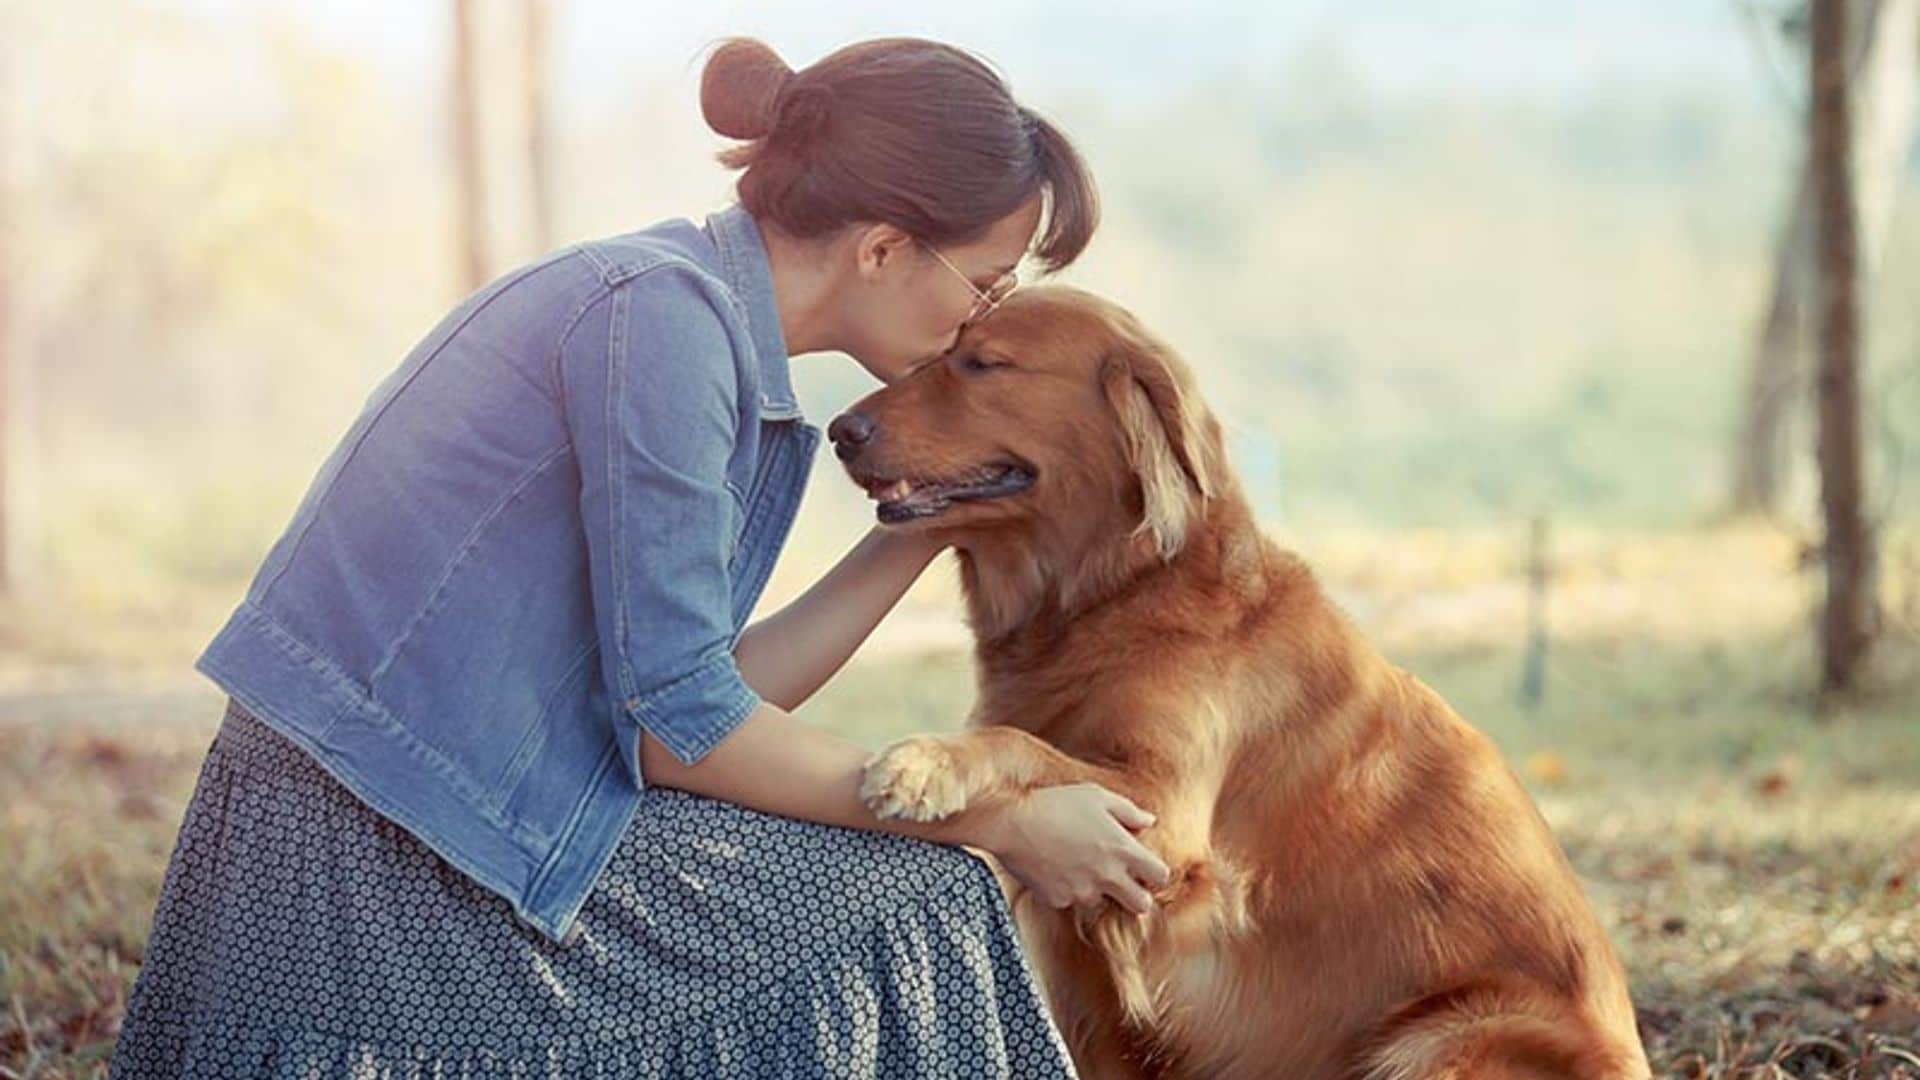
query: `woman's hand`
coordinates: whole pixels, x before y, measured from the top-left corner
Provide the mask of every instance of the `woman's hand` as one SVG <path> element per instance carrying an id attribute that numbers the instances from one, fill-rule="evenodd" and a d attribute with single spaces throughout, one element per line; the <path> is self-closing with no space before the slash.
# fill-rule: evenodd
<path id="1" fill-rule="evenodd" d="M 1109 897 L 1137 913 L 1149 912 L 1154 904 L 1148 889 L 1165 885 L 1171 876 L 1165 863 L 1128 831 L 1153 825 L 1154 817 L 1123 796 L 1092 782 L 1038 788 L 995 807 L 981 846 L 993 853 L 1018 880 L 1052 908 L 1094 905 Z"/>

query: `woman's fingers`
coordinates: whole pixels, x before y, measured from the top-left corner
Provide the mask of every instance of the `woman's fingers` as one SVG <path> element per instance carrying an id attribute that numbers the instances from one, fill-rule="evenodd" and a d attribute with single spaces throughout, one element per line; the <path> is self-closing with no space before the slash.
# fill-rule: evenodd
<path id="1" fill-rule="evenodd" d="M 1137 840 L 1129 833 L 1126 838 L 1124 855 L 1128 864 L 1130 877 L 1138 879 L 1150 887 L 1158 887 L 1166 884 L 1171 878 L 1170 870 L 1157 853 Z M 1155 823 L 1156 815 L 1117 795 L 1114 816 L 1124 825 L 1136 829 L 1149 827 Z"/>
<path id="2" fill-rule="evenodd" d="M 1145 914 L 1153 909 L 1153 901 L 1151 895 L 1129 876 L 1117 880 L 1107 894 L 1137 914 Z"/>
<path id="3" fill-rule="evenodd" d="M 1135 829 L 1148 827 L 1154 824 L 1156 818 L 1154 814 L 1142 808 L 1123 795 L 1109 791 L 1109 805 L 1113 814 L 1122 824 Z"/>
<path id="4" fill-rule="evenodd" d="M 1157 853 L 1128 834 L 1124 846 L 1130 874 L 1152 888 L 1165 885 L 1171 878 L 1170 870 Z M 1157 820 L 1153 813 L 1142 808 L 1123 795 L 1111 793 L 1110 809 L 1114 816 L 1122 825 L 1135 829 L 1149 827 Z"/>
<path id="5" fill-rule="evenodd" d="M 1157 888 L 1165 886 L 1171 879 L 1170 869 L 1156 852 L 1136 842 L 1128 853 L 1131 875 L 1147 886 Z"/>

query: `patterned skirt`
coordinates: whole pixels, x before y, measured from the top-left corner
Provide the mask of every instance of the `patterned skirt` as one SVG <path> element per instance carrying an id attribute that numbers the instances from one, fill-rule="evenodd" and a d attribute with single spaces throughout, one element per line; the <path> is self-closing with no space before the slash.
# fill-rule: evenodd
<path id="1" fill-rule="evenodd" d="M 650 788 L 579 915 L 579 938 L 560 946 L 514 917 L 508 901 L 472 882 L 412 835 L 366 806 L 296 746 L 231 700 L 202 767 L 175 844 L 110 1069 L 110 1078 L 583 1077 L 1073 1077 L 1073 1071 L 990 867 L 963 849 L 892 834 L 805 822 L 667 788 Z"/>

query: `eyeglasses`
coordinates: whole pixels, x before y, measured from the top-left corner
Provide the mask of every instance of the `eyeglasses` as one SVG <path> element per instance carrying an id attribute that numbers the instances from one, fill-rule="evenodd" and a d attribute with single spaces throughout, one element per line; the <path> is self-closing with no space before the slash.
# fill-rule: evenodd
<path id="1" fill-rule="evenodd" d="M 972 323 L 992 312 L 1018 287 L 1019 279 L 1017 269 L 1010 269 L 984 291 L 975 286 L 970 278 L 931 244 L 921 241 L 923 246 L 965 283 L 976 299 L 964 321 Z"/>

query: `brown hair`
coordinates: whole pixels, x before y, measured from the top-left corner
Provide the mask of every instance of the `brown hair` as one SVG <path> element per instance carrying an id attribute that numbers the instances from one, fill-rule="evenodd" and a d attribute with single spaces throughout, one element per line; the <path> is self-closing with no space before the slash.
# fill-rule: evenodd
<path id="1" fill-rule="evenodd" d="M 1098 201 L 1091 173 L 1063 133 L 1049 121 L 1013 100 L 1004 82 L 985 62 L 962 49 L 917 37 L 878 38 L 846 45 L 797 73 L 757 38 L 725 38 L 705 63 L 701 85 L 701 111 L 714 132 L 746 141 L 716 155 L 728 168 L 744 168 L 735 190 L 747 211 L 797 237 L 814 237 L 859 221 L 884 221 L 933 244 L 970 242 L 1037 194 L 1045 193 L 1048 207 L 1035 252 L 1050 273 L 1068 265 L 1084 250 L 1098 222 Z"/>

